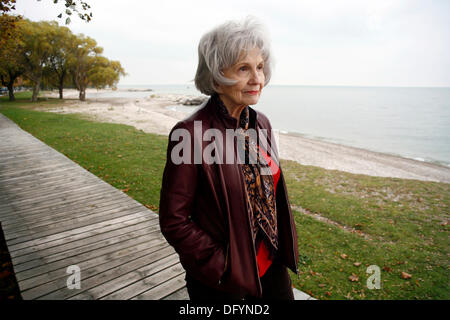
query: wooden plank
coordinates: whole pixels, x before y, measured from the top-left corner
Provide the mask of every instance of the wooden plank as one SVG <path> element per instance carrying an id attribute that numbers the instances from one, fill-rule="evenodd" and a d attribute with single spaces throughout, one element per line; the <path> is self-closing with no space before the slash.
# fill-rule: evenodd
<path id="1" fill-rule="evenodd" d="M 102 274 L 108 281 L 103 281 L 102 277 L 91 278 L 90 281 L 87 281 L 86 288 L 82 288 L 81 292 L 68 298 L 72 300 L 99 299 L 135 283 L 148 276 L 163 270 L 169 268 L 178 262 L 178 256 L 168 248 L 164 251 L 159 251 L 155 254 L 138 259 L 136 262 L 130 262 L 119 267 L 108 270 Z"/>
<path id="2" fill-rule="evenodd" d="M 27 160 L 34 157 L 39 157 L 43 158 L 47 155 L 50 154 L 54 154 L 54 150 L 44 149 L 43 150 L 41 146 L 36 146 L 38 147 L 34 147 L 27 150 L 12 150 L 0 149 L 0 165 L 3 165 L 4 162 L 8 162 L 12 159 L 27 159 Z"/>
<path id="3" fill-rule="evenodd" d="M 1 220 L 5 220 L 11 217 L 20 217 L 22 218 L 35 212 L 40 212 L 44 211 L 51 212 L 58 211 L 56 212 L 61 212 L 65 206 L 79 201 L 85 199 L 88 201 L 92 198 L 97 197 L 103 197 L 107 194 L 111 195 L 115 195 L 119 198 L 123 198 L 127 196 L 121 192 L 117 190 L 112 190 L 106 191 L 102 188 L 99 187 L 92 190 L 88 190 L 84 193 L 80 193 L 66 194 L 61 196 L 54 199 L 47 199 L 47 201 L 41 201 L 33 206 L 32 202 L 24 206 L 25 205 L 20 206 L 13 204 L 9 204 L 13 211 L 8 213 L 5 209 L 0 216 Z"/>
<path id="4" fill-rule="evenodd" d="M 167 296 L 161 299 L 162 300 L 189 300 L 189 295 L 186 287 L 182 287 L 182 288 Z"/>
<path id="5" fill-rule="evenodd" d="M 30 261 L 19 263 L 14 262 L 14 269 L 16 273 L 23 273 L 27 271 L 33 270 L 37 267 L 44 265 L 49 265 L 52 263 L 74 257 L 81 256 L 86 253 L 99 250 L 108 250 L 113 246 L 117 244 L 122 245 L 132 244 L 135 241 L 142 241 L 158 235 L 159 228 L 157 229 L 153 228 L 153 230 L 141 229 L 128 234 L 124 234 L 116 237 L 102 240 L 95 243 L 89 243 L 79 247 L 46 256 L 42 256 Z"/>
<path id="6" fill-rule="evenodd" d="M 168 280 L 160 285 L 156 286 L 145 292 L 140 294 L 131 300 L 159 300 L 164 298 L 168 296 L 178 290 L 186 286 L 185 277 L 185 273 L 182 273 L 177 276 Z"/>
<path id="7" fill-rule="evenodd" d="M 114 196 L 102 196 L 92 200 L 87 199 L 86 201 L 77 205 L 78 206 L 67 207 L 59 212 L 54 210 L 50 216 L 48 210 L 34 214 L 19 216 L 20 217 L 15 216 L 8 218 L 2 226 L 4 230 L 9 230 L 13 229 L 20 230 L 21 225 L 25 229 L 31 226 L 36 226 L 45 225 L 51 222 L 63 221 L 74 217 L 85 215 L 97 212 L 100 210 L 106 210 L 113 207 L 129 207 L 133 202 L 125 202 L 121 199 L 118 199 Z"/>
<path id="8" fill-rule="evenodd" d="M 104 243 L 104 246 L 93 250 L 80 252 L 76 255 L 69 256 L 60 255 L 61 259 L 54 261 L 47 262 L 26 270 L 21 271 L 19 270 L 15 271 L 17 280 L 22 281 L 60 268 L 75 264 L 77 265 L 82 261 L 94 258 L 98 256 L 113 252 L 124 248 L 131 247 L 139 243 L 149 242 L 152 240 L 158 240 L 163 241 L 165 240 L 160 233 L 154 232 L 138 237 L 134 238 L 118 243 L 114 243 L 111 241 Z"/>
<path id="9" fill-rule="evenodd" d="M 76 183 L 81 184 L 96 184 L 97 182 L 94 178 L 85 175 L 75 174 L 71 178 L 64 177 L 54 181 L 43 182 L 39 180 L 35 181 L 35 185 L 31 187 L 29 186 L 22 186 L 18 185 L 15 187 L 11 187 L 5 188 L 0 196 L 0 200 L 4 198 L 7 199 L 12 199 L 14 196 L 19 197 L 27 196 L 36 192 L 37 191 L 42 194 L 47 190 L 51 190 L 56 187 L 63 188 L 68 188 Z"/>
<path id="10" fill-rule="evenodd" d="M 43 204 L 48 201 L 58 201 L 62 197 L 68 197 L 75 195 L 83 194 L 85 192 L 93 191 L 98 190 L 100 186 L 93 184 L 89 184 L 76 189 L 60 191 L 53 194 L 45 195 L 41 196 L 37 193 L 35 196 L 26 198 L 27 199 L 9 200 L 7 204 L 13 205 L 17 208 L 21 208 L 24 209 L 30 207 L 34 207 L 42 203 Z"/>
<path id="11" fill-rule="evenodd" d="M 48 234 L 22 236 L 21 238 L 13 239 L 7 242 L 8 247 L 11 245 L 27 242 L 31 240 L 35 240 L 40 243 L 66 237 L 72 235 L 82 233 L 91 230 L 106 226 L 111 225 L 118 223 L 123 223 L 124 221 L 133 219 L 137 217 L 144 217 L 149 214 L 148 211 L 141 211 L 128 215 L 109 220 L 107 220 L 92 224 L 75 228 L 62 232 L 55 233 L 51 232 L 47 232 Z"/>
<path id="12" fill-rule="evenodd" d="M 65 186 L 68 183 L 77 182 L 93 183 L 93 179 L 85 175 L 81 175 L 75 172 L 70 175 L 62 175 L 58 177 L 54 177 L 45 181 L 41 179 L 37 180 L 31 180 L 22 184 L 16 183 L 2 187 L 0 187 L 1 198 L 5 198 L 11 195 L 4 195 L 8 193 L 13 194 L 19 193 L 20 196 L 27 194 L 40 189 L 41 188 L 45 189 L 45 188 L 57 185 Z"/>
<path id="13" fill-rule="evenodd" d="M 0 180 L 0 188 L 3 190 L 14 188 L 20 188 L 35 184 L 42 182 L 49 182 L 66 177 L 80 176 L 86 176 L 93 173 L 87 172 L 81 172 L 72 167 L 68 167 L 68 169 L 51 172 L 42 173 L 41 175 L 37 176 L 29 176 L 22 180 L 16 180 L 9 182 L 4 181 Z"/>
<path id="14" fill-rule="evenodd" d="M 8 233 L 8 236 L 5 235 L 5 239 L 11 244 L 21 242 L 35 238 L 38 238 L 54 234 L 62 233 L 69 230 L 78 228 L 94 224 L 112 219 L 134 214 L 138 212 L 142 212 L 143 208 L 139 206 L 137 206 L 126 210 L 122 210 L 116 211 L 111 213 L 106 216 L 102 214 L 97 214 L 90 216 L 86 217 L 82 217 L 79 219 L 74 219 L 73 224 L 64 223 L 62 224 L 55 224 L 55 227 L 51 228 L 39 227 L 32 229 L 17 232 L 13 233 Z"/>
<path id="15" fill-rule="evenodd" d="M 26 168 L 15 170 L 13 171 L 15 172 L 6 173 L 4 174 L 0 172 L 0 179 L 4 181 L 7 181 L 15 179 L 15 178 L 31 176 L 37 174 L 45 172 L 49 172 L 66 167 L 71 167 L 72 165 L 70 163 L 66 162 L 50 162 L 49 164 L 41 166 L 34 168 Z"/>
<path id="16" fill-rule="evenodd" d="M 76 290 L 67 288 L 67 274 L 60 278 L 54 279 L 51 281 L 31 288 L 27 290 L 22 291 L 22 297 L 25 299 L 66 299 L 86 290 L 102 284 L 131 271 L 130 267 L 131 263 L 136 265 L 136 269 L 143 265 L 147 265 L 153 261 L 169 255 L 173 254 L 175 250 L 166 243 L 162 242 L 158 245 L 154 246 L 135 252 L 121 256 L 90 268 L 84 268 L 80 267 L 81 277 L 81 288 Z"/>
<path id="17" fill-rule="evenodd" d="M 16 155 L 6 158 L 0 158 L 0 167 L 2 172 L 12 172 L 15 170 L 20 170 L 39 167 L 49 162 L 49 160 L 54 160 L 53 163 L 61 163 L 59 164 L 65 163 L 59 158 L 55 158 L 54 152 L 50 152 L 46 151 L 37 155 L 31 153 L 27 155 L 21 156 L 16 156 Z"/>
<path id="18" fill-rule="evenodd" d="M 130 202 L 124 202 L 119 199 L 111 197 L 107 198 L 105 197 L 81 204 L 77 207 L 71 207 L 69 210 L 61 212 L 53 212 L 53 214 L 49 214 L 48 212 L 41 212 L 35 215 L 17 217 L 16 219 L 10 218 L 3 228 L 5 230 L 17 230 L 26 229 L 37 226 L 47 225 L 54 222 L 59 222 L 68 220 L 74 217 L 79 217 L 102 211 L 106 211 L 113 208 L 127 208 L 137 204 Z"/>
<path id="19" fill-rule="evenodd" d="M 81 223 L 92 221 L 99 221 L 95 218 L 106 218 L 114 216 L 117 214 L 122 213 L 133 212 L 137 210 L 142 210 L 143 208 L 140 204 L 134 203 L 126 203 L 121 206 L 113 206 L 112 208 L 102 209 L 96 211 L 86 215 L 80 215 L 70 216 L 66 219 L 53 222 L 44 223 L 43 225 L 35 225 L 27 226 L 24 228 L 12 228 L 8 229 L 17 236 L 33 233 L 40 233 L 48 231 L 50 229 L 53 231 L 57 230 L 62 231 L 76 226 Z"/>
<path id="20" fill-rule="evenodd" d="M 107 232 L 103 232 L 90 237 L 86 237 L 75 241 L 69 242 L 39 250 L 34 251 L 30 253 L 18 255 L 14 257 L 15 266 L 31 261 L 35 259 L 47 258 L 53 255 L 69 252 L 74 249 L 82 248 L 90 244 L 94 243 L 98 245 L 101 241 L 112 238 L 118 237 L 118 238 L 124 235 L 131 237 L 131 235 L 136 236 L 140 234 L 144 234 L 160 230 L 158 221 L 146 221 L 142 223 L 125 227 Z"/>
<path id="21" fill-rule="evenodd" d="M 149 251 L 150 253 L 164 248 L 170 248 L 166 241 L 157 238 L 147 242 L 137 243 L 135 245 L 99 255 L 83 261 L 79 261 L 75 264 L 83 271 L 83 277 L 90 277 L 107 270 L 113 267 L 127 262 L 134 256 L 139 257 L 139 254 Z M 66 270 L 70 263 L 62 264 L 56 269 L 18 282 L 22 292 L 51 282 L 61 278 L 67 279 L 67 275 Z"/>
<path id="22" fill-rule="evenodd" d="M 85 189 L 90 186 L 97 186 L 87 181 L 83 181 L 79 180 L 65 183 L 56 184 L 48 186 L 44 186 L 40 189 L 30 190 L 27 191 L 11 192 L 4 193 L 0 200 L 2 203 L 6 202 L 15 204 L 20 203 L 24 203 L 30 199 L 34 199 L 53 198 L 59 194 L 68 193 L 76 191 Z"/>
<path id="23" fill-rule="evenodd" d="M 119 279 L 112 285 L 108 282 L 109 287 L 101 286 L 89 290 L 89 298 L 105 300 L 127 300 L 163 282 L 168 278 L 184 272 L 183 268 L 179 262 L 177 254 L 160 260 L 152 264 L 143 267 L 137 270 L 133 273 L 130 273 Z M 84 297 L 77 296 L 73 296 L 74 299 Z"/>
<path id="24" fill-rule="evenodd" d="M 32 179 L 21 181 L 16 181 L 13 183 L 7 184 L 0 180 L 0 189 L 1 191 L 21 189 L 25 189 L 31 187 L 39 186 L 40 183 L 45 184 L 50 184 L 60 180 L 69 179 L 75 177 L 85 177 L 93 175 L 91 172 L 80 172 L 77 170 L 68 170 L 56 172 L 52 174 L 48 174 L 47 176 L 41 176 L 37 179 Z"/>
<path id="25" fill-rule="evenodd" d="M 159 223 L 158 219 L 153 218 L 149 219 L 145 217 L 134 218 L 123 223 L 119 223 L 85 232 L 75 235 L 51 241 L 33 245 L 29 246 L 25 244 L 21 244 L 20 248 L 16 250 L 11 250 L 10 253 L 11 257 L 18 257 L 26 254 L 30 254 L 37 251 L 46 249 L 80 240 L 86 238 L 105 233 L 121 229 L 139 225 L 145 223 L 151 225 Z"/>
<path id="26" fill-rule="evenodd" d="M 101 188 L 93 192 L 90 192 L 85 195 L 79 194 L 63 202 L 50 202 L 45 205 L 42 205 L 38 207 L 33 207 L 22 209 L 14 208 L 12 209 L 16 210 L 11 213 L 5 213 L 0 216 L 6 223 L 12 218 L 22 219 L 28 216 L 36 215 L 49 212 L 63 212 L 74 208 L 77 206 L 82 206 L 82 204 L 86 202 L 99 201 L 104 198 L 108 198 L 114 196 L 118 199 L 124 200 L 125 195 L 117 191 L 105 192 Z"/>
<path id="27" fill-rule="evenodd" d="M 109 221 L 102 223 L 97 226 L 91 227 L 92 226 L 82 228 L 80 233 L 80 228 L 69 232 L 52 235 L 40 238 L 22 242 L 10 246 L 8 245 L 11 255 L 14 256 L 16 250 L 22 250 L 28 247 L 44 245 L 50 242 L 55 244 L 58 241 L 64 242 L 70 239 L 79 239 L 85 237 L 86 234 L 94 234 L 97 232 L 101 232 L 105 230 L 110 230 L 118 228 L 122 226 L 136 224 L 136 222 L 140 222 L 145 221 L 149 219 L 145 211 L 143 213 L 134 215 L 134 216 L 122 218 L 117 219 L 114 223 L 110 223 Z"/>
<path id="28" fill-rule="evenodd" d="M 19 181 L 23 180 L 27 180 L 33 178 L 37 179 L 42 176 L 46 176 L 51 175 L 54 173 L 63 171 L 72 170 L 78 170 L 69 164 L 68 164 L 61 167 L 52 171 L 47 171 L 35 173 L 36 174 L 22 175 L 17 177 L 5 179 L 0 179 L 0 181 L 3 183 L 1 184 Z"/>

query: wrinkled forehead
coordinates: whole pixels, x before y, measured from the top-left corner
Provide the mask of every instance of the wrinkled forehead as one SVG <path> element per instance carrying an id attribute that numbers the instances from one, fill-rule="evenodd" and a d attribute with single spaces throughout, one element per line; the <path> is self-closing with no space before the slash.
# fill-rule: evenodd
<path id="1" fill-rule="evenodd" d="M 255 57 L 258 61 L 256 62 L 259 63 L 265 61 L 263 53 L 261 49 L 257 47 L 253 47 L 249 49 L 247 49 L 241 50 L 241 51 L 238 58 L 235 62 L 234 65 L 244 62 L 251 62 L 248 60 L 253 60 Z"/>

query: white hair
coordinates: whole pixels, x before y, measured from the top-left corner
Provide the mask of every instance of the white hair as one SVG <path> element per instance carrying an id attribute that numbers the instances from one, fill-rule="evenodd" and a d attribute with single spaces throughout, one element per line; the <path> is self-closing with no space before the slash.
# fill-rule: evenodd
<path id="1" fill-rule="evenodd" d="M 224 77 L 222 69 L 230 67 L 237 63 L 242 53 L 246 53 L 255 48 L 259 48 L 264 61 L 265 86 L 270 81 L 272 70 L 272 57 L 267 29 L 255 17 L 249 16 L 241 21 L 228 21 L 216 27 L 202 36 L 198 46 L 198 52 L 199 60 L 197 70 L 195 77 L 195 85 L 198 90 L 204 94 L 211 95 L 217 91 L 215 82 L 224 85 L 233 85 L 237 81 Z"/>

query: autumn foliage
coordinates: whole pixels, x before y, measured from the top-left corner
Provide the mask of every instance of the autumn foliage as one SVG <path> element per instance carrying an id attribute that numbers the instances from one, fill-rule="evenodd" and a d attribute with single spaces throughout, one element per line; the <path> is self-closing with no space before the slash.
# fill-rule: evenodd
<path id="1" fill-rule="evenodd" d="M 103 48 L 99 47 L 94 39 L 83 35 L 74 35 L 67 27 L 61 26 L 55 21 L 42 21 L 36 22 L 21 18 L 4 14 L 0 16 L 0 84 L 8 88 L 10 100 L 14 100 L 14 87 L 18 81 L 25 79 L 33 90 L 32 101 L 36 101 L 41 86 L 59 88 L 60 98 L 63 98 L 63 87 L 73 87 L 78 88 L 80 101 L 85 99 L 85 91 L 87 87 L 103 88 L 107 86 L 114 88 L 118 82 L 121 75 L 126 75 L 119 61 L 112 61 L 102 55 Z"/>

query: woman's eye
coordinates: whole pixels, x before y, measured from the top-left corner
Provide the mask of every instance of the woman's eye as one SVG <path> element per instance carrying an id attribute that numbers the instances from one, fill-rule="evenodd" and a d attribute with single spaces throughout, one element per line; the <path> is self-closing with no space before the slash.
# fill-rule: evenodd
<path id="1" fill-rule="evenodd" d="M 245 67 L 242 67 L 238 70 L 242 71 L 246 71 L 247 69 L 247 67 L 243 66 Z"/>
<path id="2" fill-rule="evenodd" d="M 262 65 L 258 66 L 258 69 L 262 70 L 264 67 L 265 66 Z"/>

